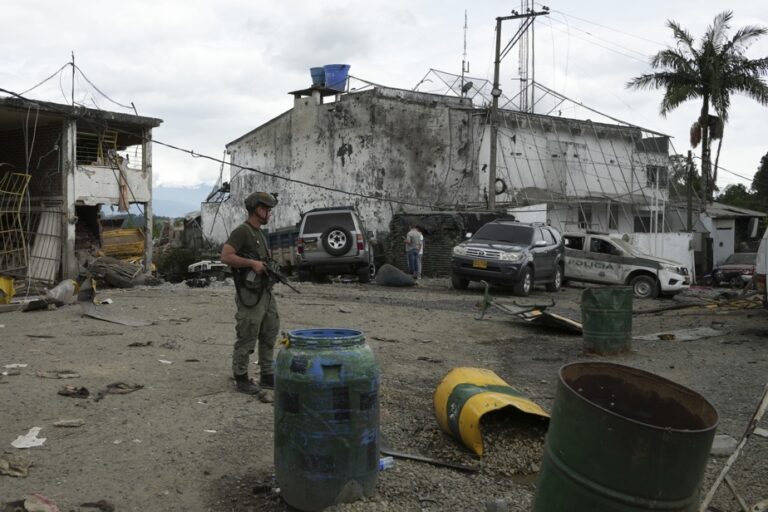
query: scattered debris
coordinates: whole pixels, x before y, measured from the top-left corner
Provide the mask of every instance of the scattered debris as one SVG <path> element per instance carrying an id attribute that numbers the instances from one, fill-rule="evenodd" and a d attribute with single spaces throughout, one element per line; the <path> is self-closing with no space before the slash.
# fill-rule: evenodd
<path id="1" fill-rule="evenodd" d="M 719 336 L 724 332 L 708 327 L 699 327 L 701 328 L 689 329 L 685 329 L 639 336 L 633 336 L 633 340 L 646 341 L 656 341 L 660 340 L 669 341 L 692 341 L 709 337 Z"/>
<path id="2" fill-rule="evenodd" d="M 510 477 L 518 475 L 532 475 L 538 473 L 544 454 L 545 440 L 547 429 L 547 419 L 526 414 L 516 409 L 508 407 L 490 412 L 482 417 L 480 425 L 484 442 L 487 448 L 483 458 L 483 470 L 501 477 Z"/>
<path id="3" fill-rule="evenodd" d="M 64 396 L 75 398 L 88 398 L 90 395 L 89 390 L 86 388 L 81 386 L 65 385 L 58 392 L 59 395 Z"/>
<path id="4" fill-rule="evenodd" d="M 372 341 L 373 340 L 391 343 L 400 343 L 400 340 L 395 339 L 391 338 L 387 338 L 376 336 L 371 336 Z"/>
<path id="5" fill-rule="evenodd" d="M 734 496 L 743 510 L 759 512 L 765 510 L 768 503 L 768 499 L 762 500 L 751 507 L 749 507 L 741 496 L 737 491 L 734 483 L 728 474 L 733 465 L 741 454 L 752 434 L 768 438 L 768 431 L 757 426 L 768 409 L 768 383 L 764 388 L 759 402 L 752 416 L 748 422 L 746 430 L 742 435 L 736 447 L 726 462 L 722 470 L 705 496 L 699 508 L 700 512 L 706 511 L 720 485 L 725 482 L 727 486 Z"/>
<path id="6" fill-rule="evenodd" d="M 430 357 L 426 356 L 420 356 L 416 358 L 418 359 L 416 360 L 423 361 L 424 361 L 432 363 L 441 363 L 444 361 L 443 360 Z"/>
<path id="7" fill-rule="evenodd" d="M 7 370 L 8 369 L 24 368 L 28 367 L 28 364 L 24 363 L 11 363 L 13 364 L 8 364 L 4 366 Z"/>
<path id="8" fill-rule="evenodd" d="M 49 335 L 40 335 L 26 334 L 27 337 L 35 339 L 55 339 L 55 336 Z"/>
<path id="9" fill-rule="evenodd" d="M 76 428 L 84 425 L 86 420 L 80 419 L 63 419 L 57 421 L 52 424 L 56 427 L 67 428 Z"/>
<path id="10" fill-rule="evenodd" d="M 40 432 L 42 430 L 41 427 L 32 427 L 27 434 L 18 437 L 10 444 L 14 447 L 20 449 L 24 449 L 33 447 L 42 446 L 45 442 L 47 438 L 38 438 L 37 436 Z"/>
<path id="11" fill-rule="evenodd" d="M 384 286 L 397 287 L 402 287 L 415 286 L 416 282 L 413 277 L 402 271 L 390 264 L 383 264 L 377 271 L 375 278 L 376 284 Z"/>
<path id="12" fill-rule="evenodd" d="M 114 512 L 115 508 L 113 504 L 106 500 L 100 500 L 96 502 L 90 502 L 82 503 L 79 507 L 86 508 L 95 508 L 102 512 Z"/>
<path id="13" fill-rule="evenodd" d="M 127 317 L 102 306 L 89 301 L 81 301 L 80 303 L 84 315 L 90 317 L 132 327 L 139 327 L 152 325 L 151 321 Z"/>
<path id="14" fill-rule="evenodd" d="M 200 361 L 200 360 L 195 358 L 191 358 L 189 359 L 185 359 L 184 362 L 193 363 L 201 362 Z"/>
<path id="15" fill-rule="evenodd" d="M 524 396 L 493 372 L 486 369 L 461 367 L 452 369 L 442 380 L 435 390 L 433 397 L 433 403 L 436 419 L 442 430 L 460 441 L 477 455 L 482 457 L 484 453 L 484 444 L 481 428 L 481 420 L 485 414 L 507 408 L 513 408 L 525 414 L 540 417 L 540 421 L 548 421 L 549 415 L 540 406 Z M 504 418 L 514 418 L 511 414 Z"/>
<path id="16" fill-rule="evenodd" d="M 159 362 L 163 364 L 169 364 L 167 365 L 173 364 L 173 362 L 168 360 L 162 359 L 158 359 L 158 363 Z"/>
<path id="17" fill-rule="evenodd" d="M 99 392 L 96 396 L 94 400 L 99 401 L 109 394 L 126 394 L 142 389 L 145 385 L 137 384 L 128 384 L 124 382 L 115 382 L 107 385 L 106 389 Z"/>
<path id="18" fill-rule="evenodd" d="M 480 468 L 475 466 L 471 466 L 440 460 L 425 456 L 407 453 L 383 447 L 379 450 L 381 454 L 391 456 L 397 458 L 410 460 L 428 463 L 433 465 L 446 467 L 462 471 L 475 473 L 480 471 Z"/>
<path id="19" fill-rule="evenodd" d="M 0 455 L 0 475 L 5 475 L 13 477 L 19 477 L 23 478 L 27 477 L 29 468 L 32 464 L 32 461 L 20 455 L 4 453 Z"/>
<path id="20" fill-rule="evenodd" d="M 60 512 L 60 510 L 53 500 L 44 496 L 37 494 L 32 494 L 25 497 L 23 505 L 25 510 L 28 512 Z"/>
<path id="21" fill-rule="evenodd" d="M 209 433 L 217 433 L 217 431 L 212 429 L 204 429 L 204 432 Z"/>
<path id="22" fill-rule="evenodd" d="M 514 302 L 510 305 L 501 303 L 490 297 L 489 290 L 489 285 L 486 281 L 481 281 L 485 288 L 483 301 L 479 305 L 481 310 L 476 319 L 481 321 L 489 308 L 493 307 L 528 323 L 565 331 L 576 334 L 581 334 L 583 331 L 582 324 L 574 320 L 547 310 L 547 309 L 556 305 L 553 299 L 550 304 L 539 304 L 521 305 Z"/>
<path id="23" fill-rule="evenodd" d="M 104 256 L 97 259 L 89 264 L 88 269 L 94 278 L 116 288 L 130 288 L 136 285 L 145 284 L 145 277 L 142 273 L 143 267 L 139 265 L 108 256 Z"/>
<path id="24" fill-rule="evenodd" d="M 65 379 L 78 378 L 81 376 L 79 374 L 73 371 L 69 370 L 52 370 L 48 371 L 44 370 L 36 370 L 35 375 L 40 378 L 57 379 Z"/>
<path id="25" fill-rule="evenodd" d="M 16 369 L 11 369 L 1 372 L 0 371 L 0 375 L 5 376 L 17 376 L 21 375 L 21 374 L 20 370 Z"/>
<path id="26" fill-rule="evenodd" d="M 710 454 L 717 457 L 730 456 L 736 449 L 738 442 L 736 439 L 728 435 L 715 435 L 710 453 Z"/>
<path id="27" fill-rule="evenodd" d="M 490 501 L 486 502 L 485 507 L 485 512 L 509 512 L 509 504 L 506 500 L 502 499 L 497 499 Z"/>
<path id="28" fill-rule="evenodd" d="M 202 277 L 200 278 L 190 278 L 185 280 L 186 285 L 191 288 L 204 288 L 210 286 L 212 280 L 208 277 Z"/>
<path id="29" fill-rule="evenodd" d="M 170 339 L 159 345 L 162 349 L 163 348 L 171 350 L 178 350 L 181 348 L 181 344 L 177 341 L 172 339 Z"/>
<path id="30" fill-rule="evenodd" d="M 45 290 L 45 298 L 49 304 L 63 305 L 72 304 L 77 302 L 77 295 L 79 290 L 79 286 L 77 282 L 71 279 L 67 279 L 62 281 L 53 288 L 49 290 Z"/>
<path id="31" fill-rule="evenodd" d="M 352 313 L 352 310 L 343 307 L 339 307 L 338 311 L 342 313 Z"/>
<path id="32" fill-rule="evenodd" d="M 144 342 L 134 342 L 129 344 L 128 347 L 148 347 L 152 345 L 154 343 L 151 341 L 148 341 Z"/>

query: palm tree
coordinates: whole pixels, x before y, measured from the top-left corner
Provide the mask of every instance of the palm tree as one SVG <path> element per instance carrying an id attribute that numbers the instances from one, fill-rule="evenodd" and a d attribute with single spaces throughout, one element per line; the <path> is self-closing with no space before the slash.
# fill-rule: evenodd
<path id="1" fill-rule="evenodd" d="M 736 93 L 744 94 L 764 105 L 768 105 L 768 86 L 762 77 L 768 74 L 768 58 L 750 59 L 745 56 L 745 51 L 755 39 L 768 33 L 767 27 L 746 26 L 739 29 L 728 39 L 732 11 L 726 11 L 716 16 L 697 46 L 691 34 L 676 22 L 668 19 L 667 26 L 672 30 L 676 45 L 659 52 L 650 59 L 651 67 L 658 71 L 641 75 L 629 81 L 626 87 L 638 89 L 666 89 L 660 105 L 660 113 L 663 117 L 684 102 L 693 99 L 701 99 L 702 104 L 699 118 L 692 128 L 691 138 L 693 146 L 700 136 L 701 142 L 702 175 L 705 181 L 706 197 L 711 200 L 717 176 L 717 165 L 711 174 L 710 147 L 712 136 L 722 137 L 722 127 L 727 120 L 731 94 Z M 709 115 L 711 106 L 719 119 Z M 718 133 L 711 134 L 712 127 Z"/>

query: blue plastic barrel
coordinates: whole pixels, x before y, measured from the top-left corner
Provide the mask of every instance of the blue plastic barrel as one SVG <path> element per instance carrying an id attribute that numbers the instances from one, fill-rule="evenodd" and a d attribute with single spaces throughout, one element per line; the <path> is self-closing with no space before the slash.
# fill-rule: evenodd
<path id="1" fill-rule="evenodd" d="M 346 88 L 346 83 L 348 76 L 348 72 L 350 68 L 350 65 L 344 64 L 331 64 L 324 66 L 325 78 L 325 87 L 331 89 L 339 91 L 344 91 Z"/>
<path id="2" fill-rule="evenodd" d="M 288 343 L 277 355 L 275 377 L 274 437 L 274 454 L 276 477 L 283 499 L 294 508 L 303 511 L 319 511 L 337 504 L 354 501 L 375 494 L 379 460 L 379 372 L 376 360 L 361 331 L 342 328 L 297 329 L 288 333 Z"/>
<path id="3" fill-rule="evenodd" d="M 325 83 L 325 71 L 323 67 L 311 67 L 310 71 L 312 79 L 312 86 L 323 86 Z"/>

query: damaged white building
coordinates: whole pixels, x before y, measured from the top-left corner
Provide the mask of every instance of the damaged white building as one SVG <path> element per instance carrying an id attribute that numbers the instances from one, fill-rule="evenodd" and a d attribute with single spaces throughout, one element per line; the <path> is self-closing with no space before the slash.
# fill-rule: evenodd
<path id="1" fill-rule="evenodd" d="M 276 229 L 297 223 L 301 213 L 312 208 L 354 203 L 374 231 L 386 230 L 392 213 L 398 210 L 419 211 L 445 209 L 485 208 L 489 191 L 495 194 L 497 206 L 522 218 L 548 221 L 562 231 L 593 229 L 623 233 L 664 231 L 664 207 L 667 201 L 667 177 L 669 166 L 669 137 L 640 128 L 506 110 L 500 112 L 496 181 L 489 187 L 489 138 L 488 109 L 475 107 L 469 98 L 431 94 L 376 86 L 362 91 L 342 94 L 317 87 L 293 92 L 294 108 L 226 145 L 232 164 L 230 196 L 227 202 L 203 204 L 203 222 L 207 236 L 220 243 L 244 215 L 242 200 L 250 191 L 263 190 L 279 192 L 281 203 L 272 220 Z"/>

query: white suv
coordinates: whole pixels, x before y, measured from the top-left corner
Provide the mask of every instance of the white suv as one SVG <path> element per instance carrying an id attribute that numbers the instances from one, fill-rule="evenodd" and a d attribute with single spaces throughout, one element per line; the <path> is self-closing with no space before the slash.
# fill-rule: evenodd
<path id="1" fill-rule="evenodd" d="M 356 274 L 362 284 L 369 282 L 375 272 L 373 249 L 370 241 L 371 235 L 367 233 L 361 220 L 352 205 L 343 207 L 320 208 L 311 210 L 304 214 L 299 224 L 299 233 L 297 241 L 297 263 L 299 280 L 307 280 L 325 275 Z"/>

